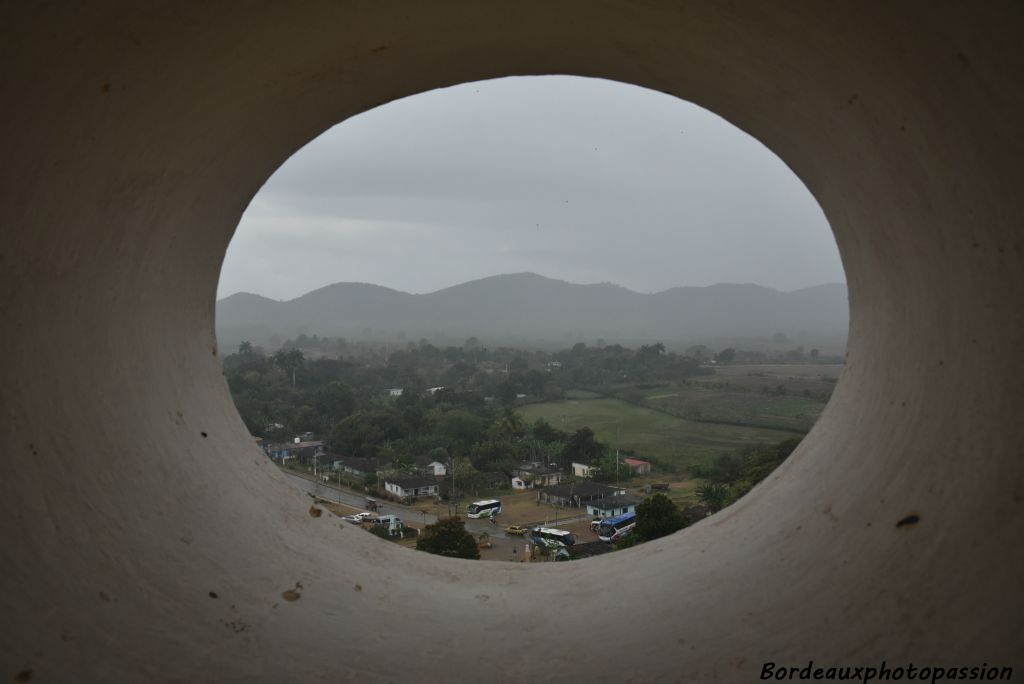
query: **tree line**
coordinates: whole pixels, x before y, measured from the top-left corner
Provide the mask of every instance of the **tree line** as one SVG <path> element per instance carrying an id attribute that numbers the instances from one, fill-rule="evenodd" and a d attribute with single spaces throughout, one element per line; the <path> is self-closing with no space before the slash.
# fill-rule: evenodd
<path id="1" fill-rule="evenodd" d="M 332 345 L 321 338 L 297 338 L 270 355 L 246 341 L 223 360 L 225 375 L 239 413 L 252 435 L 276 442 L 309 432 L 326 439 L 331 450 L 349 456 L 377 458 L 400 469 L 412 469 L 414 458 L 425 455 L 452 465 L 470 481 L 481 472 L 509 472 L 524 461 L 554 464 L 567 471 L 574 461 L 594 466 L 597 480 L 629 477 L 629 468 L 617 468 L 617 456 L 586 427 L 569 434 L 543 421 L 525 426 L 514 408 L 525 401 L 558 399 L 574 387 L 632 380 L 677 380 L 708 371 L 692 357 L 667 352 L 661 343 L 633 350 L 617 345 L 589 347 L 582 343 L 556 353 L 506 348 L 486 349 L 473 337 L 460 347 L 439 348 L 424 340 L 384 354 L 376 345 L 345 345 L 347 354 L 332 356 L 317 351 Z"/>

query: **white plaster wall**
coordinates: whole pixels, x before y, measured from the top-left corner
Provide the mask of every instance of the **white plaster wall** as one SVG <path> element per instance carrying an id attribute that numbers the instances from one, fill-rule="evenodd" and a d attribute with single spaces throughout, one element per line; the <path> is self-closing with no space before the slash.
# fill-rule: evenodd
<path id="1" fill-rule="evenodd" d="M 762 662 L 1005 664 L 1024 668 L 1022 510 L 1024 252 L 1021 247 L 1023 7 L 1019 2 L 784 3 L 612 2 L 379 2 L 314 0 L 304 3 L 183 2 L 9 3 L 0 7 L 0 231 L 0 365 L 0 438 L 7 466 L 0 481 L 0 678 L 50 682 L 245 681 L 438 681 L 466 681 L 481 673 L 502 681 L 756 681 Z M 585 562 L 534 567 L 454 561 L 401 550 L 323 516 L 318 518 L 249 441 L 221 377 L 212 320 L 219 265 L 239 215 L 262 182 L 296 149 L 336 122 L 385 101 L 434 87 L 502 75 L 566 73 L 619 79 L 676 94 L 716 111 L 778 152 L 819 199 L 835 232 L 852 293 L 848 365 L 822 421 L 781 469 L 736 506 L 671 538 Z M 592 648 L 590 626 L 614 613 L 627 625 L 614 651 Z M 608 592 L 608 577 L 630 577 Z"/>

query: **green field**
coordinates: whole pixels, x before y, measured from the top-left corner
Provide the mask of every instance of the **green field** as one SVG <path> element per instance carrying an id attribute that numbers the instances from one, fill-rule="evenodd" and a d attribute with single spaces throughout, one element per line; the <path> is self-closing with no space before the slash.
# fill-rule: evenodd
<path id="1" fill-rule="evenodd" d="M 598 439 L 616 448 L 635 450 L 639 457 L 654 456 L 660 463 L 683 467 L 695 460 L 701 460 L 748 445 L 760 443 L 772 444 L 797 436 L 794 432 L 735 425 L 727 425 L 692 421 L 612 398 L 572 399 L 528 405 L 518 409 L 524 420 L 530 422 L 543 418 L 556 427 L 571 432 L 588 425 L 595 433 Z"/>
<path id="2" fill-rule="evenodd" d="M 566 400 L 528 405 L 519 410 L 528 423 L 541 417 L 562 430 L 573 431 L 588 425 L 601 441 L 623 449 L 629 449 L 679 467 L 748 445 L 760 443 L 772 444 L 807 433 L 821 414 L 842 370 L 842 365 L 812 364 L 763 364 L 759 365 L 724 365 L 716 368 L 714 374 L 697 376 L 680 383 L 625 384 L 598 388 L 603 394 L 579 389 L 569 390 Z"/>
<path id="3" fill-rule="evenodd" d="M 804 433 L 809 430 L 820 415 L 830 396 L 842 367 L 837 365 L 810 364 L 730 365 L 718 367 L 712 375 L 695 376 L 682 383 L 653 383 L 642 385 L 623 384 L 605 388 L 605 393 L 633 404 L 639 404 L 692 421 L 731 424 Z"/>

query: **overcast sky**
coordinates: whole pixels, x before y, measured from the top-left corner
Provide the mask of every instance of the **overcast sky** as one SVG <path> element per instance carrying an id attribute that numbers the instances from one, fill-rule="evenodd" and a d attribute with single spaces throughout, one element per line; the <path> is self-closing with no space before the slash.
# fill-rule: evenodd
<path id="1" fill-rule="evenodd" d="M 708 111 L 665 94 L 609 81 L 571 77 L 521 77 L 460 85 L 399 100 L 344 121 L 301 149 L 270 178 L 244 214 L 226 256 L 217 296 L 245 291 L 285 300 L 337 281 L 369 282 L 419 294 L 490 275 L 528 271 L 577 283 L 612 282 L 640 292 L 654 292 L 681 285 L 752 283 L 788 290 L 845 279 L 832 233 L 816 201 L 784 163 L 757 141 Z"/>

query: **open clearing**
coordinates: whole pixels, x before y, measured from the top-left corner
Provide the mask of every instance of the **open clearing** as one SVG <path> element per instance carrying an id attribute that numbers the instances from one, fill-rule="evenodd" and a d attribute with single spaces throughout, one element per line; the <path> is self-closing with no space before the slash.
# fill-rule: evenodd
<path id="1" fill-rule="evenodd" d="M 572 399 L 534 404 L 522 407 L 519 411 L 525 421 L 530 422 L 543 418 L 557 428 L 571 432 L 587 425 L 593 430 L 598 440 L 609 444 L 614 448 L 634 450 L 640 458 L 653 456 L 660 466 L 684 467 L 695 459 L 703 459 L 748 445 L 776 443 L 798 435 L 791 431 L 695 421 L 611 398 L 594 399 Z"/>
<path id="2" fill-rule="evenodd" d="M 714 374 L 693 377 L 679 383 L 620 384 L 604 388 L 607 395 L 699 423 L 716 423 L 788 431 L 797 434 L 806 433 L 820 416 L 838 379 L 842 366 L 833 364 L 759 364 L 755 365 L 725 365 L 717 367 Z"/>

